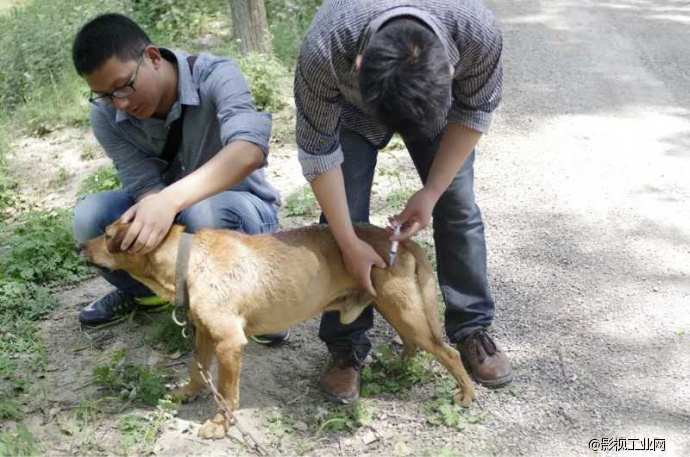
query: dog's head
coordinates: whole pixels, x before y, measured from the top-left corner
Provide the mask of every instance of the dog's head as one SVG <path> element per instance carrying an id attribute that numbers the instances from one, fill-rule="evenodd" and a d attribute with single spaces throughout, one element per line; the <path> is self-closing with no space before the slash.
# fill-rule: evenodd
<path id="1" fill-rule="evenodd" d="M 117 221 L 107 226 L 104 234 L 88 241 L 79 247 L 80 254 L 86 262 L 113 270 L 123 269 L 127 270 L 129 267 L 136 266 L 142 261 L 141 256 L 133 255 L 121 249 L 122 242 L 131 224 L 123 224 Z"/>

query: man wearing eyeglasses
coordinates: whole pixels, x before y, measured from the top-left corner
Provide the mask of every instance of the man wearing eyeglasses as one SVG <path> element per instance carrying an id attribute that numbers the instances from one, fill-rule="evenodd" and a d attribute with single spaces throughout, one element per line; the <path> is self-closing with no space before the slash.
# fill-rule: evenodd
<path id="1" fill-rule="evenodd" d="M 280 200 L 277 191 L 266 182 L 262 168 L 266 162 L 271 125 L 270 115 L 258 112 L 255 108 L 245 79 L 233 60 L 202 54 L 193 61 L 185 52 L 154 46 L 143 30 L 126 16 L 107 14 L 95 18 L 80 29 L 73 43 L 73 59 L 76 70 L 90 86 L 92 107 L 90 118 L 95 136 L 115 166 L 124 189 L 91 195 L 78 203 L 74 212 L 74 228 L 77 239 L 83 241 L 102 234 L 106 226 L 118 219 L 132 224 L 121 248 L 143 254 L 152 251 L 165 237 L 173 223 L 182 223 L 190 233 L 204 227 L 233 229 L 252 234 L 275 231 L 277 224 L 276 206 Z M 116 321 L 139 306 L 149 310 L 162 303 L 150 290 L 123 272 L 102 271 L 102 276 L 116 287 L 114 291 L 88 305 L 78 317 L 84 326 L 98 326 Z M 176 146 L 170 155 L 171 131 L 177 131 Z M 267 342 L 280 342 L 287 335 L 276 335 Z"/>

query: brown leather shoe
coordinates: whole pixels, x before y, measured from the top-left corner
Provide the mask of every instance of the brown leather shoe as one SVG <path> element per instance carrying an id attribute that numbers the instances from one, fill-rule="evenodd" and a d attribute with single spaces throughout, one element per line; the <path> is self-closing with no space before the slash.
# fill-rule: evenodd
<path id="1" fill-rule="evenodd" d="M 463 361 L 476 381 L 485 386 L 492 388 L 501 387 L 510 383 L 513 379 L 512 368 L 510 362 L 505 354 L 497 346 L 488 333 L 484 330 L 476 330 L 458 344 L 458 349 L 461 353 Z"/>
<path id="2" fill-rule="evenodd" d="M 320 388 L 328 398 L 336 402 L 345 403 L 359 398 L 359 393 L 361 378 L 361 363 L 354 354 L 331 354 L 325 369 L 321 376 L 319 383 Z"/>

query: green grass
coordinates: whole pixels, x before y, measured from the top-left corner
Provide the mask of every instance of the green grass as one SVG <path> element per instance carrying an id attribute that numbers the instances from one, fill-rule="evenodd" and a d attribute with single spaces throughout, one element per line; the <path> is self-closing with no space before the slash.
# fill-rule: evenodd
<path id="1" fill-rule="evenodd" d="M 121 188 L 121 184 L 118 179 L 115 167 L 112 165 L 105 165 L 100 167 L 93 172 L 82 181 L 80 188 L 77 194 L 79 198 L 89 195 L 105 191 L 117 189 Z"/>
<path id="2" fill-rule="evenodd" d="M 74 250 L 75 242 L 72 232 L 72 222 L 71 213 L 65 209 L 47 212 L 39 211 L 23 215 L 12 225 L 9 237 L 2 242 L 10 250 L 0 256 L 0 281 L 29 281 L 35 284 L 48 285 L 57 284 L 74 283 L 86 277 L 91 271 L 77 255 Z"/>
<path id="3" fill-rule="evenodd" d="M 157 404 L 156 408 L 153 412 L 146 414 L 128 414 L 120 418 L 118 422 L 118 427 L 121 434 L 120 444 L 122 448 L 122 455 L 148 455 L 152 454 L 154 445 L 157 437 L 162 428 L 163 424 L 177 413 L 177 405 L 170 401 L 166 400 L 160 400 Z"/>
<path id="4" fill-rule="evenodd" d="M 433 398 L 422 405 L 427 415 L 427 421 L 430 425 L 441 426 L 463 430 L 483 423 L 489 418 L 489 413 L 461 407 L 453 402 L 453 391 L 456 386 L 455 381 L 449 378 L 445 378 L 437 382 L 435 386 Z"/>
<path id="5" fill-rule="evenodd" d="M 18 424 L 13 430 L 0 430 L 0 457 L 9 457 L 35 455 L 42 453 L 42 448 L 39 441 L 34 437 L 27 427 L 22 424 Z"/>
<path id="6" fill-rule="evenodd" d="M 411 358 L 402 357 L 387 346 L 381 345 L 372 352 L 373 363 L 362 368 L 362 380 L 361 393 L 363 397 L 375 396 L 384 393 L 396 394 L 404 390 L 408 390 L 414 386 L 423 385 L 433 382 L 437 377 L 433 369 L 433 357 L 425 353 L 420 353 Z"/>
<path id="7" fill-rule="evenodd" d="M 165 385 L 166 381 L 163 369 L 123 363 L 126 356 L 126 349 L 121 349 L 112 355 L 110 359 L 103 365 L 96 367 L 93 372 L 93 382 L 108 396 L 118 396 L 124 400 L 155 407 L 167 392 Z"/>

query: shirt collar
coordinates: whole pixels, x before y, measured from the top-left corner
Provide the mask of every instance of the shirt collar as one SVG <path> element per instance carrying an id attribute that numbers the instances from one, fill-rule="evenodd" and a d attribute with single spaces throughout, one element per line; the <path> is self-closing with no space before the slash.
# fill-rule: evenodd
<path id="1" fill-rule="evenodd" d="M 410 16 L 421 21 L 426 25 L 432 29 L 435 34 L 440 40 L 445 49 L 451 65 L 455 68 L 459 61 L 459 52 L 448 31 L 442 23 L 434 16 L 424 11 L 414 7 L 402 6 L 390 9 L 381 14 L 369 23 L 361 36 L 357 54 L 361 55 L 372 36 L 380 29 L 383 24 L 394 18 L 406 16 Z"/>
<path id="2" fill-rule="evenodd" d="M 165 121 L 165 125 L 168 125 L 180 117 L 182 105 L 192 106 L 196 106 L 200 105 L 200 98 L 197 86 L 194 82 L 194 78 L 190 70 L 187 60 L 188 54 L 182 51 L 167 48 L 163 47 L 159 47 L 161 54 L 167 55 L 169 61 L 169 56 L 173 56 L 178 68 L 178 95 L 177 99 L 170 109 Z M 116 122 L 127 120 L 131 122 L 140 122 L 142 121 L 124 111 L 116 110 Z"/>

